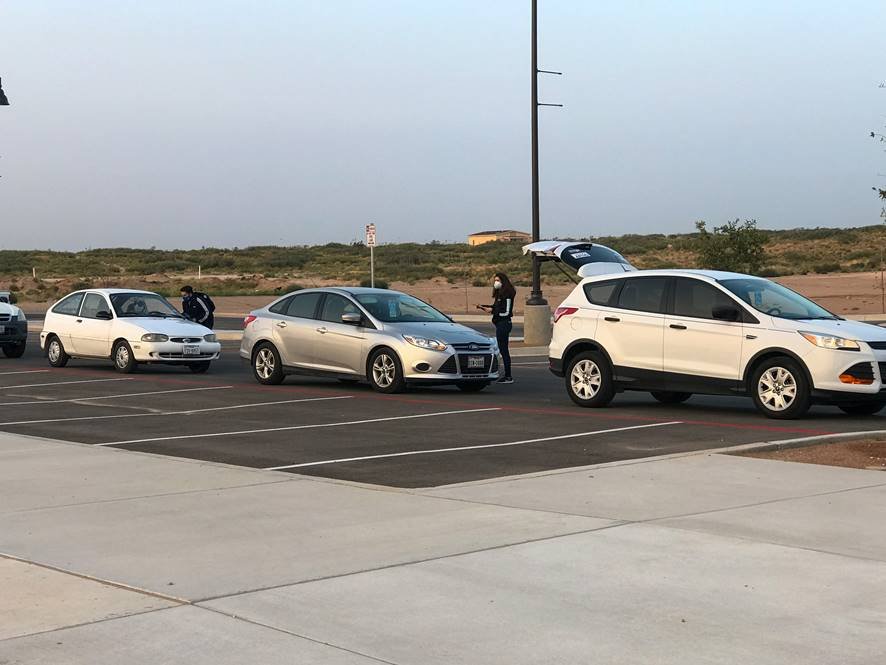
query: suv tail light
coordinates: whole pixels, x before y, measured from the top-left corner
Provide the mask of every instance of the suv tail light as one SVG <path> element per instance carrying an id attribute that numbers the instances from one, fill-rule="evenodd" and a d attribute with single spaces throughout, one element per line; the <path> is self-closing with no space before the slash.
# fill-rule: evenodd
<path id="1" fill-rule="evenodd" d="M 251 323 L 257 319 L 258 318 L 254 315 L 250 314 L 245 317 L 243 323 L 243 328 L 245 329 Z"/>
<path id="2" fill-rule="evenodd" d="M 568 316 L 573 314 L 578 311 L 578 307 L 557 307 L 555 311 L 553 319 L 555 323 L 564 316 Z"/>

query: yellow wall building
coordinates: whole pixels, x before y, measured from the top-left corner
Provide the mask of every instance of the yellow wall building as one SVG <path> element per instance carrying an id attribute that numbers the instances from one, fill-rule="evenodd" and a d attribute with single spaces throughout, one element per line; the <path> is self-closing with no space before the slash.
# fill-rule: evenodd
<path id="1" fill-rule="evenodd" d="M 474 246 L 496 241 L 512 241 L 527 242 L 531 241 L 531 235 L 524 232 L 513 230 L 493 230 L 474 233 L 468 236 L 468 242 L 470 246 Z"/>

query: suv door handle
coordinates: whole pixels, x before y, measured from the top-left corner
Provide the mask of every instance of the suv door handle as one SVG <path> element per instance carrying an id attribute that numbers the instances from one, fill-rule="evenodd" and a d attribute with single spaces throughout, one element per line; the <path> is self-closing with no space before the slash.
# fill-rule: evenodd
<path id="1" fill-rule="evenodd" d="M 283 328 L 287 327 L 287 323 L 284 321 L 279 321 L 276 325 L 279 327 Z"/>
<path id="2" fill-rule="evenodd" d="M 608 317 L 604 317 L 604 320 L 610 322 L 619 322 L 620 320 L 620 318 L 616 317 L 612 317 L 606 316 Z"/>
<path id="3" fill-rule="evenodd" d="M 670 324 L 669 327 L 676 330 L 686 330 L 687 326 L 680 324 Z"/>
<path id="4" fill-rule="evenodd" d="M 316 331 L 322 334 L 324 334 L 329 331 L 328 330 L 326 327 L 320 327 L 316 329 Z"/>

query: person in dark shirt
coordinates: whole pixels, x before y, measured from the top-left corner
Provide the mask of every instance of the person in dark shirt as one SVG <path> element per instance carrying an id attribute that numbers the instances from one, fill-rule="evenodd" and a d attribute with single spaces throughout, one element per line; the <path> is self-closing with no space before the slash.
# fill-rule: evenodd
<path id="1" fill-rule="evenodd" d="M 214 317 L 215 305 L 211 299 L 207 294 L 200 292 L 195 292 L 191 286 L 183 286 L 180 291 L 182 299 L 182 310 L 185 317 L 190 320 L 201 324 L 210 329 L 214 327 Z"/>
<path id="2" fill-rule="evenodd" d="M 492 294 L 494 299 L 492 305 L 478 305 L 479 308 L 492 313 L 492 321 L 496 330 L 496 337 L 504 366 L 504 376 L 499 379 L 498 383 L 509 384 L 514 383 L 511 371 L 511 359 L 509 351 L 509 337 L 512 330 L 512 320 L 516 295 L 516 290 L 506 274 L 497 271 L 493 278 L 493 287 Z"/>

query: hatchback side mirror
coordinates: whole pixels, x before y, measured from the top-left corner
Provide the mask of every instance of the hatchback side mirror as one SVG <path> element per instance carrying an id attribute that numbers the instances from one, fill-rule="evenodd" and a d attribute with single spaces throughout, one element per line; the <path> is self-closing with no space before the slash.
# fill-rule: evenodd
<path id="1" fill-rule="evenodd" d="M 95 318 L 97 319 L 104 320 L 111 320 L 112 316 L 110 312 L 108 311 L 103 311 L 105 310 L 96 312 Z"/>
<path id="2" fill-rule="evenodd" d="M 341 321 L 346 324 L 355 325 L 360 325 L 364 319 L 360 313 L 352 313 L 343 313 L 341 316 Z"/>
<path id="3" fill-rule="evenodd" d="M 712 317 L 717 320 L 732 322 L 737 322 L 741 320 L 741 313 L 737 307 L 731 306 L 719 306 L 712 309 Z"/>

